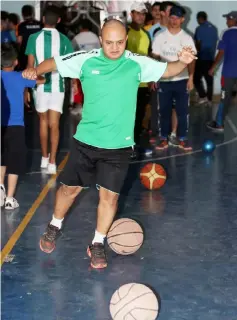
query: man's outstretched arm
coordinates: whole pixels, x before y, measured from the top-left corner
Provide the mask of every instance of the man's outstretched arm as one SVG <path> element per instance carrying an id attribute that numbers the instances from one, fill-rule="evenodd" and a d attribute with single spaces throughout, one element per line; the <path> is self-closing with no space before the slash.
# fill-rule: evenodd
<path id="1" fill-rule="evenodd" d="M 163 75 L 162 74 L 162 78 L 168 78 L 173 77 L 179 74 L 191 63 L 195 60 L 197 59 L 194 52 L 193 53 L 192 48 L 186 47 L 183 48 L 183 49 L 178 55 L 179 60 L 174 62 L 169 62 L 167 65 L 167 67 Z"/>
<path id="2" fill-rule="evenodd" d="M 39 64 L 36 68 L 28 68 L 22 72 L 23 77 L 28 79 L 33 80 L 37 79 L 37 77 L 46 73 L 52 72 L 57 70 L 57 66 L 54 58 L 49 58 L 51 59 L 48 59 Z"/>

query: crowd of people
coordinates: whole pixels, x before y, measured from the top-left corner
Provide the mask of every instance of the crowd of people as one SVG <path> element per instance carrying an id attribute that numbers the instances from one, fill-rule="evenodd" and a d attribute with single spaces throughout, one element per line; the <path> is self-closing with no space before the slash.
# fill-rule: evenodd
<path id="1" fill-rule="evenodd" d="M 93 268 L 105 268 L 107 263 L 104 247 L 104 240 L 116 213 L 119 195 L 128 169 L 129 160 L 138 152 L 143 129 L 143 121 L 149 105 L 151 113 L 148 127 L 151 131 L 150 143 L 156 143 L 156 150 L 162 150 L 174 145 L 185 151 L 193 150 L 188 140 L 188 115 L 190 91 L 195 87 L 199 95 L 199 104 L 211 105 L 213 97 L 213 73 L 223 58 L 223 84 L 221 100 L 216 118 L 207 124 L 210 129 L 223 131 L 225 117 L 228 111 L 232 92 L 237 79 L 237 12 L 233 11 L 225 15 L 228 27 L 219 40 L 216 28 L 208 21 L 206 12 L 199 12 L 197 16 L 198 26 L 193 39 L 182 27 L 186 16 L 186 10 L 181 6 L 169 1 L 153 3 L 150 14 L 146 5 L 140 2 L 133 2 L 131 9 L 132 22 L 127 26 L 117 19 L 107 19 L 103 26 L 99 37 L 90 30 L 91 26 L 88 20 L 83 20 L 80 24 L 80 33 L 70 39 L 58 30 L 57 26 L 61 20 L 59 8 L 53 5 L 46 7 L 40 22 L 34 19 L 34 9 L 27 5 L 22 8 L 23 22 L 19 23 L 18 16 L 1 12 L 1 39 L 2 43 L 1 60 L 1 126 L 2 140 L 0 193 L 1 191 L 1 205 L 8 209 L 15 209 L 20 205 L 14 197 L 18 178 L 25 170 L 24 102 L 28 104 L 29 94 L 34 97 L 34 103 L 39 119 L 42 156 L 40 166 L 50 174 L 57 174 L 56 159 L 59 137 L 59 123 L 62 112 L 65 95 L 65 78 L 70 78 L 74 94 L 72 101 L 76 104 L 83 104 L 82 118 L 75 133 L 69 159 L 64 171 L 60 177 L 61 186 L 57 192 L 56 201 L 52 219 L 40 240 L 40 249 L 48 254 L 55 249 L 57 239 L 60 234 L 64 218 L 76 197 L 82 190 L 91 186 L 93 176 L 96 171 L 96 184 L 99 191 L 98 219 L 94 238 L 87 250 Z M 4 185 L 6 172 L 8 175 L 7 192 Z M 202 78 L 206 80 L 207 90 L 203 89 Z M 50 147 L 48 147 L 48 135 L 50 139 Z M 219 53 L 215 56 L 217 47 Z"/>

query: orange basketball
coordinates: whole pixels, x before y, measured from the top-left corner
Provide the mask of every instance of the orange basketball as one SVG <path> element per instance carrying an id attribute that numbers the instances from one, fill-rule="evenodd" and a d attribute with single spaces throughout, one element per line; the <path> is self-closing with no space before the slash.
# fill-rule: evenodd
<path id="1" fill-rule="evenodd" d="M 112 225 L 107 235 L 107 240 L 108 244 L 112 250 L 118 254 L 125 255 L 133 254 L 142 246 L 144 238 L 143 231 L 140 225 L 135 221 L 131 219 L 127 218 L 122 218 L 115 221 Z"/>
<path id="2" fill-rule="evenodd" d="M 167 178 L 166 172 L 164 168 L 161 165 L 153 163 L 148 163 L 141 169 L 140 174 L 140 178 L 141 182 L 146 188 L 150 190 L 157 189 L 161 188 L 165 183 Z"/>

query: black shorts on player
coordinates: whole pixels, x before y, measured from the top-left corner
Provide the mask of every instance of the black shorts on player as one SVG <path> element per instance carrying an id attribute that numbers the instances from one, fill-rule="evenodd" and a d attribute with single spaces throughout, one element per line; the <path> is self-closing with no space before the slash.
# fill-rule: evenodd
<path id="1" fill-rule="evenodd" d="M 26 167 L 26 155 L 25 132 L 25 128 L 22 126 L 10 126 L 8 127 L 1 127 L 1 166 L 6 166 L 6 173 L 11 174 L 20 175 L 25 173 Z"/>
<path id="2" fill-rule="evenodd" d="M 60 182 L 67 186 L 80 186 L 84 188 L 89 188 L 94 182 L 98 188 L 102 187 L 115 193 L 119 194 L 124 182 L 128 169 L 130 157 L 132 151 L 131 147 L 119 149 L 106 149 L 94 147 L 83 143 L 75 139 L 73 139 L 69 158 L 65 168 L 61 176 Z"/>

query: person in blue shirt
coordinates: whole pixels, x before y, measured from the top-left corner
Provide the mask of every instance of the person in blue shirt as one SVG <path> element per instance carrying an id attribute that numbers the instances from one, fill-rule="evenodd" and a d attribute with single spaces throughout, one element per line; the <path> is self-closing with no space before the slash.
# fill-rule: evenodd
<path id="1" fill-rule="evenodd" d="M 24 118 L 24 91 L 26 87 L 35 87 L 36 83 L 44 83 L 44 79 L 42 78 L 36 81 L 34 80 L 28 80 L 22 77 L 22 72 L 13 71 L 18 62 L 17 59 L 17 53 L 12 44 L 6 43 L 1 45 L 1 128 L 1 154 L 0 197 L 1 207 L 5 205 L 5 209 L 14 209 L 20 206 L 14 196 L 18 178 L 20 174 L 24 173 L 25 167 L 26 148 L 25 143 Z M 8 176 L 8 186 L 7 195 L 4 186 L 4 179 L 7 172 Z"/>
<path id="2" fill-rule="evenodd" d="M 18 41 L 17 40 L 17 27 L 20 21 L 19 17 L 18 15 L 14 13 L 10 13 L 8 18 L 9 22 L 9 28 L 11 36 L 14 42 Z"/>
<path id="3" fill-rule="evenodd" d="M 209 75 L 208 72 L 212 65 L 215 57 L 216 47 L 217 47 L 218 35 L 217 28 L 210 23 L 207 19 L 208 19 L 206 12 L 198 12 L 197 16 L 197 20 L 199 25 L 196 29 L 194 38 L 195 40 L 198 53 L 198 59 L 196 63 L 194 78 L 194 84 L 197 91 L 200 99 L 198 104 L 207 103 L 211 104 L 213 95 L 213 76 Z M 202 78 L 204 78 L 206 82 L 207 87 L 207 91 L 205 90 L 203 85 Z"/>
<path id="4" fill-rule="evenodd" d="M 8 13 L 5 11 L 1 11 L 1 43 L 5 43 L 12 42 L 13 40 L 11 36 L 11 34 L 9 30 L 8 29 Z"/>
<path id="5" fill-rule="evenodd" d="M 207 122 L 207 127 L 213 131 L 222 132 L 224 131 L 224 124 L 225 118 L 231 105 L 232 94 L 237 83 L 237 11 L 232 11 L 229 13 L 222 16 L 226 18 L 228 29 L 224 31 L 219 42 L 218 47 L 218 53 L 212 66 L 209 71 L 210 76 L 214 74 L 216 68 L 223 59 L 222 78 L 222 86 L 221 99 L 216 116 L 215 121 Z"/>

